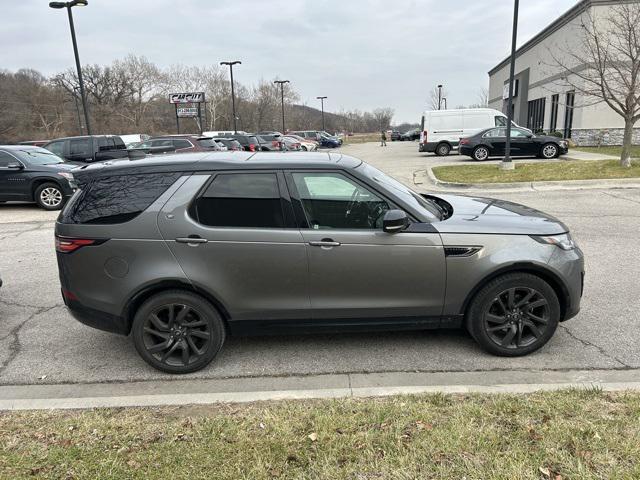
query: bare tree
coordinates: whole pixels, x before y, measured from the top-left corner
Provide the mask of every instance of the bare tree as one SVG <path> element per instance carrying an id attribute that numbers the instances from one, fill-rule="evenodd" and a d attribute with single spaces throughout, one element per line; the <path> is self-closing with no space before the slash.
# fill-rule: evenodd
<path id="1" fill-rule="evenodd" d="M 439 110 L 441 105 L 439 105 L 439 101 L 442 102 L 442 98 L 448 98 L 448 91 L 444 87 L 440 90 L 436 85 L 430 92 L 429 105 L 432 110 Z"/>
<path id="2" fill-rule="evenodd" d="M 377 108 L 372 112 L 376 122 L 379 127 L 379 130 L 383 130 L 387 129 L 390 125 L 394 115 L 394 109 L 387 107 L 385 108 Z"/>
<path id="3" fill-rule="evenodd" d="M 596 16 L 591 12 L 583 15 L 580 25 L 580 39 L 578 48 L 567 47 L 552 55 L 554 63 L 565 71 L 562 83 L 571 87 L 587 99 L 592 99 L 596 103 L 604 102 L 624 119 L 624 131 L 621 163 L 622 167 L 631 167 L 631 150 L 634 124 L 640 119 L 640 2 L 622 4 L 610 7 L 607 14 Z"/>

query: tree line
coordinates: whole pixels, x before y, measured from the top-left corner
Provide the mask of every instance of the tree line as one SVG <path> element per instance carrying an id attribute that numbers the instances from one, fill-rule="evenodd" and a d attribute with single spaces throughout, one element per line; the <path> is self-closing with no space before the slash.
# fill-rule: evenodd
<path id="1" fill-rule="evenodd" d="M 206 131 L 233 130 L 233 116 L 231 104 L 231 88 L 228 71 L 217 66 L 196 66 L 174 65 L 163 69 L 141 56 L 130 55 L 109 65 L 84 65 L 82 71 L 86 94 L 89 104 L 92 133 L 106 134 L 146 133 L 151 135 L 176 133 L 175 109 L 168 101 L 169 93 L 205 91 L 206 104 L 202 104 L 202 129 Z M 49 139 L 80 134 L 85 129 L 76 71 L 72 68 L 48 78 L 34 69 L 22 69 L 15 72 L 0 69 L 0 143 L 7 143 L 25 140 Z M 236 109 L 239 130 L 252 131 L 281 130 L 281 89 L 271 81 L 263 79 L 254 85 L 245 85 L 235 81 Z M 344 110 L 334 113 L 325 112 L 325 126 L 327 131 L 372 132 L 388 128 L 395 112 L 390 108 L 379 108 L 372 111 Z M 300 103 L 300 96 L 289 83 L 283 88 L 287 129 L 320 129 L 322 124 L 320 110 Z M 193 118 L 180 119 L 182 132 L 198 133 L 199 129 L 198 120 Z"/>

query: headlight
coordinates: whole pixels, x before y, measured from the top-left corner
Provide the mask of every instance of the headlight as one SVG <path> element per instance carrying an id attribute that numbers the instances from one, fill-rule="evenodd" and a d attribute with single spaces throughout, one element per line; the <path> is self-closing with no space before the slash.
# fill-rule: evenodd
<path id="1" fill-rule="evenodd" d="M 567 251 L 575 249 L 576 245 L 568 232 L 564 234 L 549 236 L 531 236 L 532 238 L 540 243 L 545 244 L 554 245 L 562 249 Z"/>
<path id="2" fill-rule="evenodd" d="M 564 141 L 560 141 L 559 144 L 562 148 L 566 148 L 568 144 L 567 142 L 563 140 Z"/>
<path id="3" fill-rule="evenodd" d="M 63 177 L 69 181 L 73 181 L 74 179 L 74 178 L 73 174 L 66 172 L 58 172 L 58 176 L 59 175 Z"/>

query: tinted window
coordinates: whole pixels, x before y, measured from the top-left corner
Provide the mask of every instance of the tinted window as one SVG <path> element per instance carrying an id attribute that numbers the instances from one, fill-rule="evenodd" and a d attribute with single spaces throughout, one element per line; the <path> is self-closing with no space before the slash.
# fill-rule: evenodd
<path id="1" fill-rule="evenodd" d="M 215 227 L 284 228 L 282 204 L 276 175 L 271 173 L 248 173 L 246 174 L 221 174 L 216 176 L 203 195 L 195 201 L 195 215 L 197 220 L 204 225 Z"/>
<path id="2" fill-rule="evenodd" d="M 491 138 L 502 137 L 506 137 L 506 129 L 504 128 L 497 128 L 489 131 L 484 134 L 484 137 Z"/>
<path id="3" fill-rule="evenodd" d="M 47 145 L 47 150 L 48 150 L 59 156 L 63 156 L 64 152 L 64 141 L 56 141 Z"/>
<path id="4" fill-rule="evenodd" d="M 524 131 L 519 129 L 513 129 L 512 127 L 511 132 L 512 137 L 526 137 L 530 135 L 529 132 Z"/>
<path id="5" fill-rule="evenodd" d="M 99 137 L 98 140 L 98 147 L 99 151 L 103 151 L 114 150 L 116 147 L 113 138 L 107 137 Z"/>
<path id="6" fill-rule="evenodd" d="M 91 147 L 91 139 L 89 138 L 70 139 L 69 148 L 69 156 L 83 157 L 87 158 L 92 156 Z"/>
<path id="7" fill-rule="evenodd" d="M 157 140 L 152 140 L 151 142 L 151 146 L 154 147 L 165 147 L 169 146 L 169 147 L 173 146 L 173 141 L 170 139 L 159 139 Z"/>
<path id="8" fill-rule="evenodd" d="M 10 164 L 13 163 L 17 163 L 17 161 L 13 156 L 6 152 L 2 151 L 0 151 L 0 167 L 6 167 Z"/>
<path id="9" fill-rule="evenodd" d="M 180 175 L 180 173 L 156 173 L 155 174 L 121 175 L 95 179 L 82 186 L 82 190 L 78 192 L 71 202 L 67 204 L 60 217 L 61 223 L 90 224 L 110 224 L 123 223 L 132 219 L 147 208 L 163 193 L 171 186 Z"/>
<path id="10" fill-rule="evenodd" d="M 185 140 L 173 140 L 173 147 L 174 145 L 177 149 L 188 148 L 192 147 L 191 143 L 189 141 Z"/>
<path id="11" fill-rule="evenodd" d="M 299 195 L 310 227 L 314 229 L 378 229 L 382 227 L 382 219 L 385 212 L 390 208 L 387 202 L 374 193 L 352 180 L 339 173 L 293 173 L 292 176 Z"/>
<path id="12" fill-rule="evenodd" d="M 210 148 L 217 148 L 217 146 L 216 142 L 211 139 L 200 139 L 196 141 L 198 142 L 198 143 L 201 147 Z"/>

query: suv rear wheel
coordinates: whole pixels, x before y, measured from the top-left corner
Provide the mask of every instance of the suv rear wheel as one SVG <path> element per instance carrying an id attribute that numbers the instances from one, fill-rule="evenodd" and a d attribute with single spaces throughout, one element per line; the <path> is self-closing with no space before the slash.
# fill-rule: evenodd
<path id="1" fill-rule="evenodd" d="M 201 369 L 210 363 L 220 350 L 225 340 L 225 330 L 222 318 L 214 306 L 200 296 L 184 291 L 175 290 L 159 293 L 146 300 L 136 312 L 133 322 L 132 330 L 135 346 L 138 352 L 145 361 L 155 368 L 170 373 L 190 373 Z"/>
<path id="2" fill-rule="evenodd" d="M 64 196 L 60 187 L 56 184 L 52 182 L 41 184 L 35 191 L 34 195 L 36 203 L 42 208 L 49 210 L 58 210 L 62 208 L 64 201 Z"/>
<path id="3" fill-rule="evenodd" d="M 539 277 L 526 273 L 513 273 L 501 276 L 491 281 L 478 292 L 471 303 L 467 313 L 467 327 L 472 336 L 485 351 L 502 356 L 522 356 L 537 350 L 547 343 L 556 330 L 560 317 L 560 306 L 556 293 L 550 285 Z"/>

